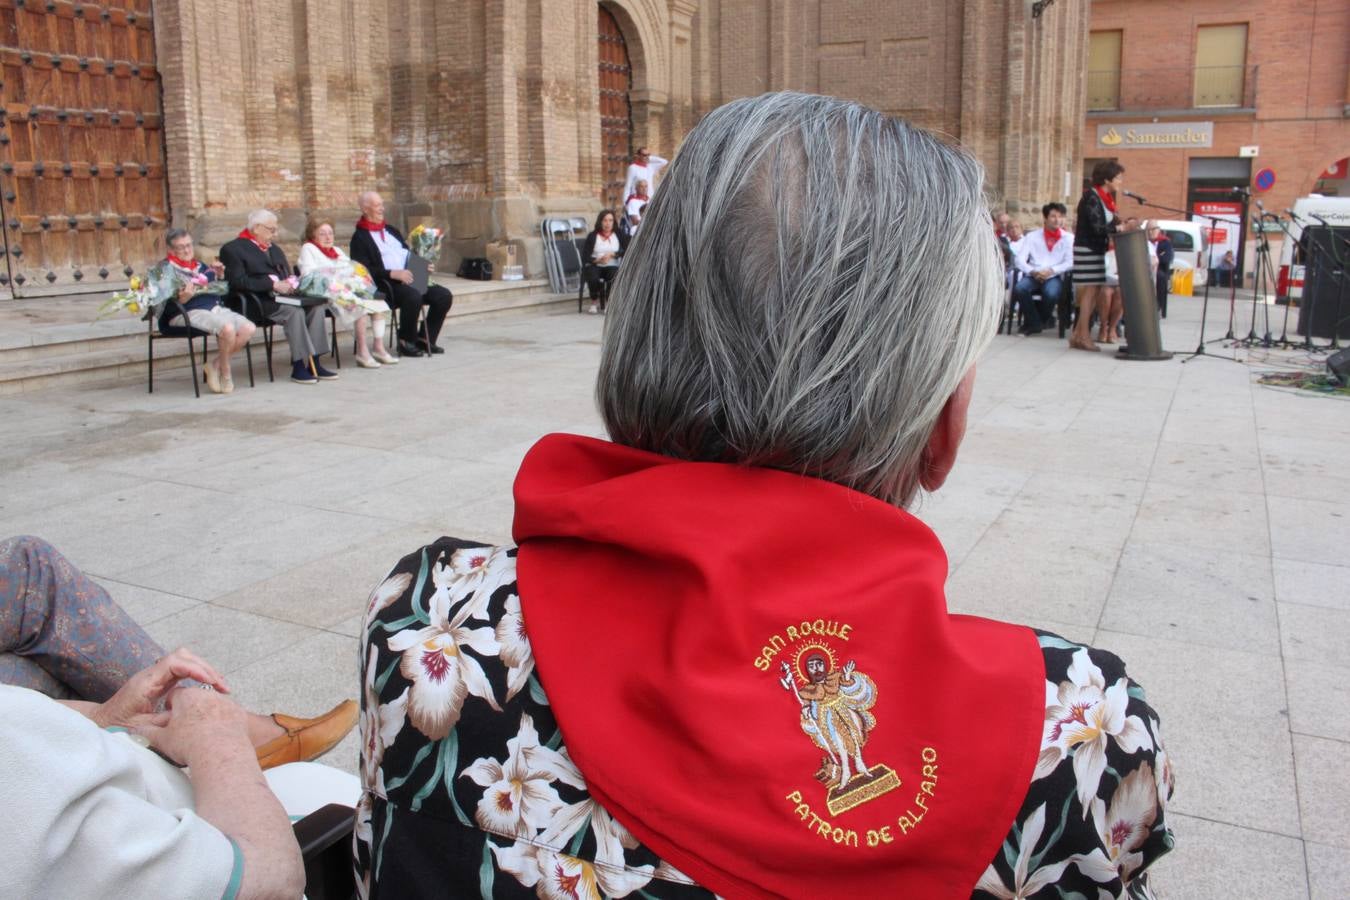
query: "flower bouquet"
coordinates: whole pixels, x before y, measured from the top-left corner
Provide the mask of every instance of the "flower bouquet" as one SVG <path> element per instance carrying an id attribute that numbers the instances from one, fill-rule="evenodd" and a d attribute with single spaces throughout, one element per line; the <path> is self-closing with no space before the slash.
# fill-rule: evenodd
<path id="1" fill-rule="evenodd" d="M 353 263 L 349 268 L 328 268 L 312 271 L 301 278 L 298 284 L 299 291 L 305 295 L 326 298 L 336 306 L 350 311 L 362 306 L 362 302 L 374 299 L 375 287 L 367 269 L 359 263 Z"/>
<path id="2" fill-rule="evenodd" d="M 444 234 L 442 229 L 418 224 L 408 235 L 409 245 L 413 253 L 426 261 L 434 263 L 439 256 L 441 244 Z"/>
<path id="3" fill-rule="evenodd" d="M 192 286 L 194 296 L 201 294 L 225 295 L 229 287 L 222 281 L 210 281 L 201 273 L 184 271 L 165 260 L 153 266 L 143 275 L 134 275 L 130 278 L 127 290 L 115 293 L 99 307 L 97 319 L 120 312 L 140 316 L 148 313 L 171 298 L 176 297 L 185 287 Z"/>

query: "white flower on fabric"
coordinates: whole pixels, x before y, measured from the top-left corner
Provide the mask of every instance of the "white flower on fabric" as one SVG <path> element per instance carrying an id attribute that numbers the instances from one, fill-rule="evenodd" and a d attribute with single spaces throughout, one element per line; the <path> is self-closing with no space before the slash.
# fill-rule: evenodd
<path id="1" fill-rule="evenodd" d="M 1109 807 L 1100 798 L 1094 799 L 1092 811 L 1094 824 L 1110 861 L 1113 876 L 1118 871 L 1123 882 L 1128 882 L 1143 863 L 1143 854 L 1136 851 L 1148 837 L 1156 817 L 1158 796 L 1153 768 L 1146 762 L 1123 779 L 1113 795 Z"/>
<path id="2" fill-rule="evenodd" d="M 1175 778 L 1173 763 L 1161 735 L 1160 724 L 1156 719 L 1150 719 L 1156 746 L 1155 762 L 1157 767 L 1156 772 L 1156 779 L 1159 805 L 1165 810 L 1174 790 Z"/>
<path id="3" fill-rule="evenodd" d="M 373 857 L 374 851 L 372 822 L 373 812 L 370 794 L 363 791 L 356 808 L 352 850 L 354 859 L 360 859 L 356 845 L 359 841 L 367 847 L 367 859 L 371 860 L 371 864 L 367 866 L 361 880 L 356 882 L 356 894 L 359 900 L 368 900 L 374 865 Z"/>
<path id="4" fill-rule="evenodd" d="M 364 623 L 364 630 L 368 630 L 375 615 L 392 603 L 406 591 L 411 583 L 413 577 L 408 572 L 387 577 L 373 590 L 368 599 Z"/>
<path id="5" fill-rule="evenodd" d="M 413 725 L 429 739 L 438 740 L 446 737 L 457 722 L 466 696 L 472 694 L 483 699 L 496 711 L 501 711 L 493 695 L 492 689 L 479 663 L 462 651 L 466 646 L 485 656 L 496 655 L 500 649 L 490 628 L 471 629 L 464 625 L 471 612 L 471 604 L 463 604 L 450 615 L 451 605 L 448 591 L 438 589 L 432 597 L 429 611 L 431 623 L 428 627 L 398 632 L 388 639 L 387 649 L 403 654 L 399 669 L 412 683 L 408 700 L 408 716 Z"/>
<path id="6" fill-rule="evenodd" d="M 552 847 L 565 846 L 588 822 L 596 840 L 597 847 L 595 857 L 597 877 L 607 896 L 620 897 L 649 883 L 656 872 L 652 865 L 625 867 L 624 850 L 639 847 L 638 842 L 627 828 L 588 795 L 586 799 L 563 807 L 553 818 L 551 824 L 536 838 L 539 844 Z M 564 748 L 557 754 L 562 763 L 557 774 L 558 780 L 581 790 L 587 790 L 584 779 Z"/>
<path id="7" fill-rule="evenodd" d="M 508 666 L 506 702 L 510 701 L 525 685 L 534 668 L 534 663 L 531 646 L 523 622 L 519 595 L 512 594 L 505 600 L 505 609 L 497 624 L 495 636 L 501 646 L 500 659 Z"/>
<path id="8" fill-rule="evenodd" d="M 474 814 L 481 828 L 496 834 L 532 838 L 538 830 L 548 827 L 553 817 L 564 805 L 552 783 L 569 765 L 556 750 L 541 745 L 531 717 L 523 713 L 518 734 L 507 742 L 508 758 L 501 763 L 491 758 L 479 758 L 461 772 L 461 777 L 467 777 L 486 790 Z"/>
<path id="9" fill-rule="evenodd" d="M 479 547 L 452 551 L 447 566 L 433 574 L 438 588 L 443 584 L 451 593 L 451 602 L 457 602 L 472 594 L 471 609 L 472 618 L 489 619 L 488 604 L 492 594 L 504 583 L 516 580 L 516 559 L 508 553 L 510 548 L 500 547 Z"/>
<path id="10" fill-rule="evenodd" d="M 499 868 L 513 875 L 523 886 L 535 888 L 537 897 L 547 900 L 601 900 L 605 898 L 622 898 L 650 882 L 651 865 L 631 870 L 616 869 L 603 865 L 597 865 L 548 848 L 518 841 L 510 847 L 503 848 L 489 842 Z"/>
<path id="11" fill-rule="evenodd" d="M 1057 689 L 1047 681 L 1047 694 L 1054 690 L 1053 698 L 1048 699 L 1042 745 L 1033 780 L 1045 777 L 1052 772 L 1066 756 L 1072 756 L 1082 814 L 1085 819 L 1106 767 L 1106 749 L 1108 740 L 1114 740 L 1124 753 L 1132 753 L 1154 746 L 1142 720 L 1137 716 L 1125 716 L 1129 698 L 1127 679 L 1121 678 L 1107 689 L 1101 670 L 1090 660 L 1086 648 L 1076 651 L 1068 671 L 1069 680 L 1059 684 Z"/>
<path id="12" fill-rule="evenodd" d="M 363 789 L 385 798 L 385 788 L 382 767 L 382 760 L 386 748 L 391 745 L 402 728 L 406 718 L 409 690 L 405 689 L 397 699 L 381 705 L 375 683 L 378 673 L 378 648 L 372 644 L 368 649 L 369 656 L 363 685 L 364 701 L 360 715 L 362 783 Z"/>
<path id="13" fill-rule="evenodd" d="M 1002 900 L 1023 900 L 1034 895 L 1048 885 L 1055 883 L 1072 860 L 1067 859 L 1045 867 L 1029 872 L 1029 863 L 1044 830 L 1047 808 L 1042 804 L 1033 812 L 1024 825 L 1021 842 L 1013 873 L 1013 884 L 1011 888 L 1005 885 L 995 866 L 991 863 L 981 876 L 975 888 L 976 892 L 983 890 Z"/>

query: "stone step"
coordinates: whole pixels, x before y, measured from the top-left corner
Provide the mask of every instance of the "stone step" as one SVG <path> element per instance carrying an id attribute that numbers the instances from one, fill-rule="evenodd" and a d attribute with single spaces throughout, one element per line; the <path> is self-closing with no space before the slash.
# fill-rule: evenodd
<path id="1" fill-rule="evenodd" d="M 80 385 L 98 381 L 146 378 L 146 323 L 126 316 L 97 322 L 75 323 L 37 328 L 26 333 L 0 335 L 0 395 Z M 454 278 L 455 301 L 446 325 L 453 328 L 453 321 L 533 313 L 565 313 L 574 307 L 575 296 L 550 294 L 546 280 L 520 282 L 503 289 L 501 282 L 471 282 Z M 156 377 L 163 370 L 187 367 L 187 340 L 155 341 Z M 255 377 L 266 378 L 264 353 L 260 335 L 253 340 Z M 280 329 L 275 331 L 274 360 L 288 360 L 287 344 Z M 339 340 L 344 357 L 351 352 L 350 328 L 339 327 Z M 241 358 L 235 379 L 243 374 Z"/>

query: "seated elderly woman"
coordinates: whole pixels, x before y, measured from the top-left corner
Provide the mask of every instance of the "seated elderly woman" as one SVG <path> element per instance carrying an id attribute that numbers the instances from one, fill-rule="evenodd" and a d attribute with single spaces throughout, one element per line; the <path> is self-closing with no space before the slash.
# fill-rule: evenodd
<path id="1" fill-rule="evenodd" d="M 175 227 L 166 233 L 167 264 L 182 276 L 184 284 L 177 296 L 177 304 L 165 303 L 159 317 L 159 329 L 166 333 L 175 328 L 190 327 L 216 336 L 219 350 L 214 363 L 205 366 L 205 376 L 209 389 L 215 393 L 231 393 L 234 389 L 230 356 L 247 345 L 255 330 L 254 324 L 245 317 L 225 307 L 216 294 L 202 292 L 198 286 L 214 282 L 224 276 L 223 265 L 219 263 L 209 266 L 196 258 L 194 240 L 186 230 Z M 182 321 L 185 313 L 188 322 Z"/>
<path id="2" fill-rule="evenodd" d="M 327 285 L 323 295 L 330 297 L 330 307 L 343 325 L 354 324 L 358 365 L 365 368 L 379 368 L 381 364 L 395 365 L 400 361 L 386 350 L 384 339 L 391 308 L 374 294 L 374 284 L 367 270 L 358 271 L 354 262 L 335 243 L 335 230 L 332 221 L 315 219 L 307 223 L 304 240 L 297 263 L 297 270 L 302 277 L 301 287 L 305 286 L 305 279 L 320 279 Z M 366 323 L 368 318 L 373 320 L 374 352 L 367 346 Z"/>
<path id="3" fill-rule="evenodd" d="M 297 284 L 283 251 L 275 242 L 279 229 L 277 215 L 264 208 L 249 212 L 247 226 L 238 236 L 221 247 L 220 254 L 231 291 L 256 297 L 261 305 L 252 309 L 253 313 L 283 326 L 293 365 L 291 381 L 302 384 L 316 384 L 321 380 L 336 380 L 340 375 L 318 364 L 318 358 L 329 351 L 323 306 L 316 305 L 305 308 L 280 302 L 275 298 L 298 295 Z"/>
<path id="4" fill-rule="evenodd" d="M 358 870 L 373 897 L 415 896 L 433 883 L 484 896 L 802 897 L 1147 896 L 1145 869 L 1173 843 L 1164 815 L 1172 781 L 1155 714 L 1115 656 L 1042 631 L 948 612 L 943 592 L 948 560 L 935 534 L 904 508 L 945 481 L 963 437 L 977 359 L 994 336 L 1002 305 L 1001 262 L 984 207 L 982 169 L 962 151 L 904 122 L 839 99 L 771 93 L 712 111 L 687 137 L 618 279 L 603 342 L 597 397 L 611 441 L 551 434 L 528 451 L 515 482 L 514 546 L 489 547 L 446 537 L 403 558 L 371 595 L 364 634 L 363 799 L 358 808 Z"/>

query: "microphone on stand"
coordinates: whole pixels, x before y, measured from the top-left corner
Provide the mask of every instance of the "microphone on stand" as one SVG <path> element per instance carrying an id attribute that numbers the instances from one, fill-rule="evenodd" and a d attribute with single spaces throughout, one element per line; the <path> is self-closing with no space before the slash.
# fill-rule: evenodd
<path id="1" fill-rule="evenodd" d="M 1131 198 L 1135 200 L 1142 205 L 1147 203 L 1146 199 L 1128 190 L 1123 190 L 1122 192 L 1124 196 Z"/>

